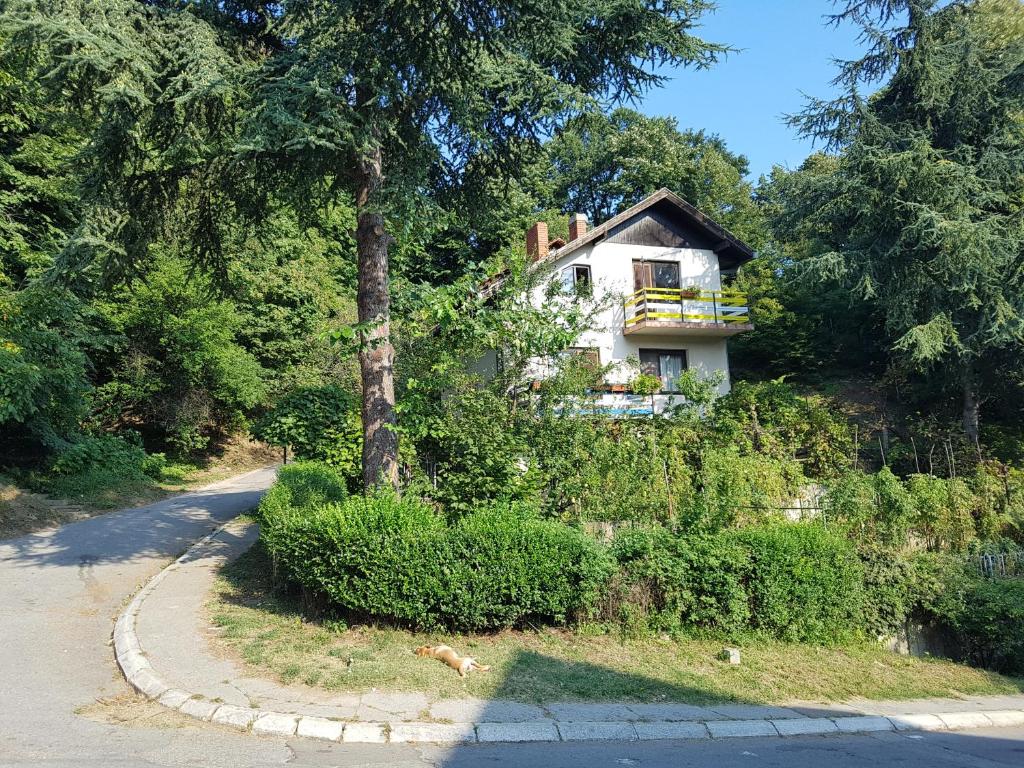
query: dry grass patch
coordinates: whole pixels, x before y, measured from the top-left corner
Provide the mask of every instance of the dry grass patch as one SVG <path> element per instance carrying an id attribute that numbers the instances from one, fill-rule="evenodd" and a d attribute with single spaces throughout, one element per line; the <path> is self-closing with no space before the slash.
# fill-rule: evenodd
<path id="1" fill-rule="evenodd" d="M 421 691 L 438 699 L 469 696 L 541 703 L 564 700 L 624 700 L 648 702 L 673 701 L 698 704 L 728 701 L 783 703 L 796 700 L 837 702 L 856 698 L 893 699 L 980 694 L 1018 693 L 1024 689 L 1023 681 L 937 659 L 918 659 L 895 655 L 873 645 L 831 648 L 752 640 L 742 646 L 743 663 L 737 667 L 715 659 L 722 646 L 720 641 L 666 638 L 626 639 L 596 631 L 549 630 L 509 631 L 491 635 L 430 635 L 376 626 L 349 627 L 339 620 L 306 621 L 297 600 L 269 583 L 267 558 L 257 547 L 223 570 L 209 607 L 218 644 L 256 672 L 284 682 L 355 693 L 377 690 Z M 463 680 L 441 663 L 413 655 L 415 646 L 443 642 L 494 667 L 490 673 L 476 673 Z"/>

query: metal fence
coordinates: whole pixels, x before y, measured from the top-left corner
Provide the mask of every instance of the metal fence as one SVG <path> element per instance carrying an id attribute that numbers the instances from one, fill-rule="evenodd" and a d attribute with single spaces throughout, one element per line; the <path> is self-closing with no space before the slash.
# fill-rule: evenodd
<path id="1" fill-rule="evenodd" d="M 1024 550 L 1001 553 L 985 553 L 977 555 L 974 559 L 979 571 L 983 576 L 991 578 L 1024 577 Z"/>

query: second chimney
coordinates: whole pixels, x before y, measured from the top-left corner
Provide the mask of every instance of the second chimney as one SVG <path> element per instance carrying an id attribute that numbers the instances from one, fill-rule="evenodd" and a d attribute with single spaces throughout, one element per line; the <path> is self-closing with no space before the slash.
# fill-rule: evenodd
<path id="1" fill-rule="evenodd" d="M 526 235 L 526 245 L 528 257 L 532 261 L 538 261 L 547 257 L 549 247 L 548 226 L 546 222 L 541 221 L 534 224 L 528 231 Z"/>
<path id="2" fill-rule="evenodd" d="M 584 214 L 576 213 L 570 217 L 569 226 L 569 242 L 573 241 L 583 236 L 587 233 L 587 219 Z"/>

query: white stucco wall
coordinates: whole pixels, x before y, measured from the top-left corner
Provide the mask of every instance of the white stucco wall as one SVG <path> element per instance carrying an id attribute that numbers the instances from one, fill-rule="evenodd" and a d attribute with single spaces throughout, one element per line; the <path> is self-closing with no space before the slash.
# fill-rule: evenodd
<path id="1" fill-rule="evenodd" d="M 603 243 L 589 245 L 551 263 L 554 280 L 563 268 L 576 264 L 589 264 L 596 294 L 615 296 L 610 307 L 601 313 L 594 328 L 581 336 L 575 346 L 599 348 L 602 365 L 624 362 L 631 357 L 638 357 L 640 349 L 686 350 L 688 366 L 709 377 L 720 371 L 723 377 L 718 388 L 722 395 L 730 389 L 726 338 L 688 335 L 684 329 L 665 335 L 624 334 L 623 297 L 633 293 L 633 260 L 643 258 L 653 261 L 674 261 L 680 263 L 680 286 L 696 285 L 705 290 L 721 290 L 721 284 L 717 257 L 711 250 L 670 248 Z M 533 301 L 537 307 L 549 302 L 544 287 L 535 290 Z M 623 367 L 620 381 L 612 374 L 609 383 L 626 383 L 634 372 Z M 537 374 L 543 375 L 545 365 L 539 361 Z"/>

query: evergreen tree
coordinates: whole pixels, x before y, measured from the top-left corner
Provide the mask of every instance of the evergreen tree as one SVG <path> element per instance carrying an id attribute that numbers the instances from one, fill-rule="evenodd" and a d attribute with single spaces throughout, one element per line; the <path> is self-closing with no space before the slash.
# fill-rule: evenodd
<path id="1" fill-rule="evenodd" d="M 813 101 L 804 113 L 790 119 L 804 135 L 818 137 L 841 154 L 835 175 L 808 178 L 801 195 L 826 247 L 806 263 L 824 278 L 839 280 L 861 298 L 877 302 L 891 340 L 893 353 L 903 364 L 955 383 L 961 392 L 963 425 L 968 438 L 977 446 L 981 400 L 979 372 L 995 357 L 1010 352 L 1020 361 L 1024 350 L 1024 193 L 1024 36 L 1018 32 L 1022 5 L 1016 0 L 855 0 L 834 18 L 858 23 L 869 49 L 863 58 L 843 64 L 836 82 L 847 87 L 845 94 L 835 101 Z M 864 96 L 865 86 L 888 80 L 875 95 Z"/>
<path id="2" fill-rule="evenodd" d="M 585 105 L 632 98 L 662 81 L 654 68 L 667 64 L 709 65 L 721 49 L 690 34 L 695 21 L 712 6 L 705 0 L 546 0 L 536 3 L 440 3 L 423 0 L 291 0 L 281 3 L 158 2 L 146 5 L 126 0 L 48 0 L 17 5 L 12 32 L 23 46 L 44 42 L 55 67 L 49 79 L 69 84 L 95 112 L 100 123 L 90 147 L 94 215 L 65 253 L 103 264 L 105 276 L 143 261 L 154 233 L 166 232 L 169 211 L 185 211 L 178 235 L 195 243 L 197 259 L 213 265 L 225 238 L 220 213 L 229 208 L 249 213 L 285 179 L 298 201 L 347 199 L 357 210 L 358 298 L 366 485 L 397 480 L 392 343 L 390 339 L 389 250 L 408 210 L 414 209 L 432 168 L 453 179 L 475 169 L 494 175 L 514 173 L 517 159 Z"/>

